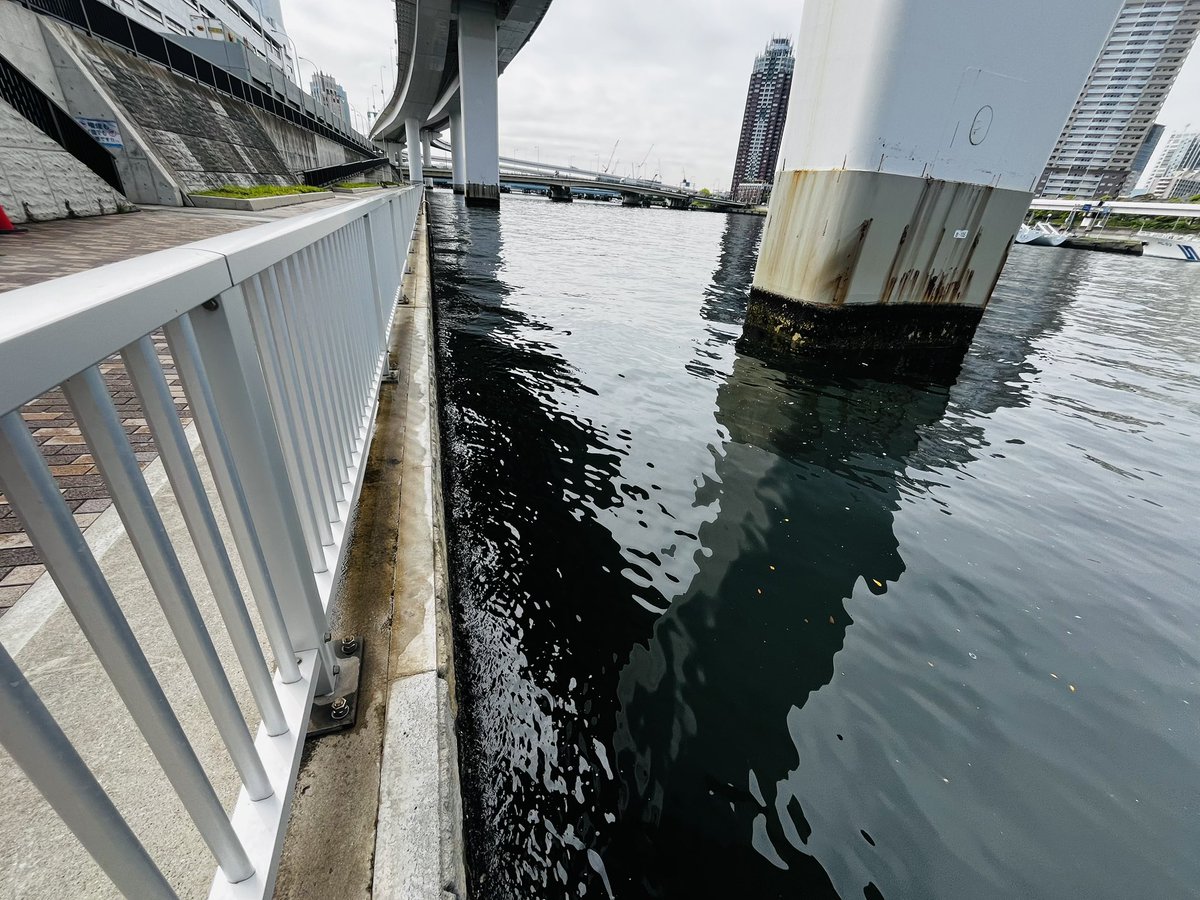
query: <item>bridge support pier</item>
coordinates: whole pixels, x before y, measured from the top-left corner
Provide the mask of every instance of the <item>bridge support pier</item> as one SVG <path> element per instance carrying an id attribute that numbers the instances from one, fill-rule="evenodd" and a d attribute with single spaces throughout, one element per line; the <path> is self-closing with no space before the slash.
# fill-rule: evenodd
<path id="1" fill-rule="evenodd" d="M 549 199 L 553 202 L 573 202 L 573 197 L 572 191 L 569 186 L 553 185 L 549 185 Z"/>
<path id="2" fill-rule="evenodd" d="M 421 123 L 419 119 L 412 118 L 405 120 L 406 142 L 408 165 L 409 182 L 413 184 L 421 184 L 423 180 L 421 133 Z"/>
<path id="3" fill-rule="evenodd" d="M 633 207 L 638 208 L 650 206 L 650 199 L 640 194 L 629 193 L 623 192 L 621 196 L 622 198 L 622 206 L 627 207 Z"/>
<path id="4" fill-rule="evenodd" d="M 450 137 L 452 161 L 452 188 L 454 193 L 461 195 L 465 193 L 465 158 L 462 114 L 458 111 L 450 113 Z"/>
<path id="5" fill-rule="evenodd" d="M 499 207 L 499 171 L 497 23 L 494 3 L 477 0 L 460 0 L 458 27 L 461 107 L 465 157 L 465 201 L 467 206 Z"/>
<path id="6" fill-rule="evenodd" d="M 796 57 L 797 70 L 777 176 L 753 284 L 746 325 L 782 348 L 823 358 L 864 362 L 941 357 L 955 367 L 971 341 L 1042 170 L 1099 49 L 1114 22 L 1122 0 L 1067 0 L 1049 5 L 1037 0 L 957 0 L 806 0 Z"/>
<path id="7" fill-rule="evenodd" d="M 692 201 L 689 199 L 684 199 L 670 198 L 668 201 L 668 205 L 670 209 L 683 210 L 690 210 L 692 206 Z"/>

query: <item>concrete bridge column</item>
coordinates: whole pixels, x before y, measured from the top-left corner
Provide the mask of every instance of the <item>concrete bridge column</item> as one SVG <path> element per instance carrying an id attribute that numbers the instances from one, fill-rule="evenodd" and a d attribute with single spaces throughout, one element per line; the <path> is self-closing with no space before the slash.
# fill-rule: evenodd
<path id="1" fill-rule="evenodd" d="M 465 157 L 465 200 L 467 206 L 499 207 L 499 174 L 497 24 L 494 3 L 477 0 L 460 0 L 458 30 L 461 110 Z"/>
<path id="2" fill-rule="evenodd" d="M 796 55 L 797 68 L 780 160 L 746 321 L 783 347 L 830 358 L 947 355 L 949 362 L 969 345 L 1044 166 L 1121 4 L 1121 0 L 1006 0 L 806 0 Z"/>
<path id="3" fill-rule="evenodd" d="M 432 166 L 432 133 L 428 131 L 423 132 L 421 141 L 422 145 L 422 153 L 423 165 L 426 167 Z"/>
<path id="4" fill-rule="evenodd" d="M 462 116 L 460 112 L 451 112 L 450 117 L 450 134 L 452 165 L 452 187 L 455 194 L 465 194 L 465 159 Z"/>
<path id="5" fill-rule="evenodd" d="M 405 119 L 406 143 L 408 162 L 409 182 L 413 184 L 419 184 L 423 182 L 422 150 L 421 139 L 421 123 L 418 118 Z"/>
<path id="6" fill-rule="evenodd" d="M 562 185 L 549 185 L 549 199 L 553 202 L 573 202 L 573 197 L 570 186 Z"/>

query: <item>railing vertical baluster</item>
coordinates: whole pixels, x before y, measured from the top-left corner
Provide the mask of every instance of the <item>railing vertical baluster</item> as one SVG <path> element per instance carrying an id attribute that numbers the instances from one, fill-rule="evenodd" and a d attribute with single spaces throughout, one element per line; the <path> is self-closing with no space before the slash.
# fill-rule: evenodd
<path id="1" fill-rule="evenodd" d="M 352 440 L 358 445 L 362 429 L 362 415 L 360 369 L 360 354 L 357 347 L 358 326 L 356 316 L 352 314 L 353 300 L 353 261 L 349 248 L 347 228 L 336 234 L 330 248 L 335 266 L 344 273 L 342 277 L 343 294 L 348 312 L 341 320 L 341 335 L 342 351 L 346 361 L 346 391 Z"/>
<path id="2" fill-rule="evenodd" d="M 346 317 L 340 309 L 329 320 L 332 349 L 338 361 L 338 382 L 342 405 L 344 409 L 343 417 L 352 453 L 358 449 L 359 418 L 353 392 L 353 361 Z M 318 268 L 328 291 L 335 284 L 339 296 L 344 290 L 344 282 L 338 281 L 339 265 L 338 257 L 339 249 L 336 240 L 331 236 L 327 236 L 316 247 Z"/>
<path id="3" fill-rule="evenodd" d="M 270 796 L 273 791 L 224 670 L 168 534 L 158 512 L 100 372 L 93 366 L 63 382 L 62 389 L 104 480 L 109 487 L 116 509 L 202 696 L 247 790 L 256 800 Z"/>
<path id="4" fill-rule="evenodd" d="M 326 434 L 325 448 L 336 501 L 345 499 L 344 485 L 349 464 L 349 457 L 340 425 L 334 379 L 335 372 L 328 344 L 328 334 L 320 325 L 322 307 L 333 302 L 332 295 L 325 294 L 319 281 L 315 279 L 308 263 L 313 248 L 306 248 L 293 258 L 293 270 L 296 277 L 304 283 L 304 290 L 294 310 L 300 344 L 307 358 L 319 367 L 319 375 L 315 379 L 315 397 L 318 402 Z"/>
<path id="5" fill-rule="evenodd" d="M 373 302 L 372 307 L 375 320 L 380 323 L 378 330 L 382 331 L 381 317 L 384 304 L 383 298 L 384 288 L 382 279 L 383 269 L 382 259 L 377 259 L 377 235 L 372 220 L 372 215 L 369 211 L 361 220 L 363 228 L 363 240 L 365 245 L 368 267 L 368 272 Z"/>
<path id="6" fill-rule="evenodd" d="M 234 456 L 243 475 L 243 484 L 295 650 L 319 650 L 317 691 L 326 693 L 332 689 L 332 655 L 325 641 L 326 615 L 307 555 L 296 502 L 286 478 L 282 451 L 257 355 L 243 290 L 237 286 L 222 293 L 215 310 L 197 310 L 191 315 L 195 335 Z"/>
<path id="7" fill-rule="evenodd" d="M 0 729 L 0 742 L 121 892 L 127 897 L 146 898 L 172 898 L 176 896 L 171 887 L 4 647 L 0 644 L 0 720 L 9 726 Z"/>
<path id="8" fill-rule="evenodd" d="M 398 273 L 395 269 L 395 258 L 391 246 L 394 240 L 393 223 L 390 213 L 390 201 L 371 211 L 372 232 L 375 240 L 376 258 L 380 268 L 379 305 L 381 316 L 385 316 L 394 299 L 395 286 L 399 279 Z"/>
<path id="9" fill-rule="evenodd" d="M 341 478 L 336 471 L 336 463 L 330 449 L 331 437 L 327 411 L 324 402 L 324 375 L 320 357 L 311 347 L 309 330 L 306 325 L 304 311 L 311 301 L 311 285 L 305 285 L 292 257 L 280 262 L 278 276 L 288 287 L 289 304 L 285 310 L 280 297 L 279 302 L 268 302 L 268 309 L 274 329 L 287 342 L 281 353 L 288 356 L 294 366 L 297 393 L 306 426 L 313 439 L 310 447 L 328 523 L 338 521 L 337 502 L 343 495 Z M 326 543 L 332 545 L 332 535 Z"/>
<path id="10" fill-rule="evenodd" d="M 332 478 L 336 483 L 338 500 L 345 496 L 343 488 L 350 459 L 344 428 L 347 410 L 343 408 L 341 392 L 338 388 L 337 363 L 327 321 L 329 316 L 340 317 L 344 314 L 337 285 L 324 282 L 309 256 L 317 250 L 311 246 L 296 262 L 296 270 L 306 281 L 308 287 L 304 304 L 298 308 L 302 313 L 302 331 L 297 331 L 301 344 L 311 359 L 318 360 L 323 373 L 320 382 L 327 410 L 326 453 Z"/>
<path id="11" fill-rule="evenodd" d="M 357 316 L 348 316 L 343 320 L 342 341 L 348 362 L 347 381 L 354 444 L 358 445 L 359 435 L 362 429 L 362 379 L 361 356 L 359 352 L 359 324 Z M 337 256 L 346 271 L 343 276 L 346 280 L 347 306 L 353 306 L 354 292 L 354 260 L 348 227 L 337 235 Z"/>
<path id="12" fill-rule="evenodd" d="M 253 869 L 191 745 L 153 673 L 112 592 L 18 411 L 0 416 L 0 484 L 67 605 L 202 836 L 230 881 L 237 882 L 252 876 Z"/>
<path id="13" fill-rule="evenodd" d="M 397 302 L 403 289 L 403 280 L 406 273 L 409 243 L 403 236 L 404 232 L 402 225 L 407 198 L 407 194 L 403 194 L 398 198 L 394 198 L 389 202 L 394 240 L 394 251 L 398 273 L 397 286 L 397 295 L 391 298 L 392 302 Z"/>
<path id="14" fill-rule="evenodd" d="M 274 332 L 269 322 L 262 275 L 249 280 L 244 287 L 247 309 L 258 346 L 267 391 L 275 414 L 274 423 L 285 439 L 281 441 L 281 449 L 300 515 L 300 523 L 312 567 L 315 572 L 324 572 L 327 566 L 323 548 L 332 541 L 322 503 L 314 494 L 318 489 L 316 473 L 312 466 L 312 440 L 306 430 L 307 420 L 298 406 L 294 395 L 299 383 L 286 367 L 289 358 L 285 354 L 281 336 Z M 279 288 L 275 281 L 268 281 L 269 293 L 277 296 Z"/>
<path id="15" fill-rule="evenodd" d="M 323 364 L 327 368 L 324 380 L 331 407 L 335 444 L 338 451 L 338 475 L 341 482 L 346 483 L 353 450 L 348 438 L 349 424 L 349 410 L 342 380 L 341 358 L 337 351 L 336 320 L 342 313 L 341 304 L 337 302 L 338 292 L 326 279 L 317 258 L 320 253 L 320 245 L 315 245 L 299 258 L 302 276 L 312 287 L 313 295 L 320 299 L 306 308 L 310 331 L 319 347 Z"/>
<path id="16" fill-rule="evenodd" d="M 201 438 L 202 445 L 237 546 L 283 683 L 292 684 L 301 678 L 296 658 L 258 535 L 251 517 L 242 483 L 237 471 L 196 343 L 189 316 L 185 315 L 167 324 L 164 331 Z"/>
<path id="17" fill-rule="evenodd" d="M 122 356 L 155 441 L 234 649 L 269 733 L 276 736 L 287 731 L 287 725 L 240 588 L 182 426 L 175 411 L 173 399 L 162 371 L 152 339 L 146 336 L 122 350 Z"/>
<path id="18" fill-rule="evenodd" d="M 363 219 L 357 219 L 350 227 L 350 237 L 353 249 L 353 258 L 360 264 L 356 265 L 353 299 L 353 307 L 357 316 L 360 330 L 363 336 L 362 358 L 363 368 L 363 407 L 365 411 L 372 389 L 371 381 L 376 364 L 377 350 L 377 337 L 373 332 L 372 324 L 373 318 L 370 307 L 374 305 L 372 297 L 373 292 L 370 286 L 368 268 L 364 263 L 367 255 L 363 234 Z"/>

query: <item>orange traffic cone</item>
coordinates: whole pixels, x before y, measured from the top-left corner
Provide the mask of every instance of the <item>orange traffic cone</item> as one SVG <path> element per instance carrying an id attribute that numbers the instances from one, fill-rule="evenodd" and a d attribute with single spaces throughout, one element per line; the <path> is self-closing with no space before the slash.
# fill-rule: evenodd
<path id="1" fill-rule="evenodd" d="M 2 206 L 0 206 L 0 235 L 19 234 L 27 233 L 27 229 L 15 227 L 7 215 Z"/>

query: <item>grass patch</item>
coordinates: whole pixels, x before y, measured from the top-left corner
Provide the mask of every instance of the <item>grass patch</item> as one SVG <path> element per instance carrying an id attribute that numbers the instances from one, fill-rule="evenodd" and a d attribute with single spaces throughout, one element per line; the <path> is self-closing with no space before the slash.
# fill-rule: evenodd
<path id="1" fill-rule="evenodd" d="M 336 187 L 346 189 L 371 188 L 376 188 L 381 186 L 380 184 L 368 182 L 343 182 L 335 185 Z"/>
<path id="2" fill-rule="evenodd" d="M 245 186 L 227 185 L 219 188 L 196 192 L 199 196 L 208 196 L 241 199 L 250 199 L 316 192 L 321 192 L 322 188 L 300 185 L 263 185 Z"/>

